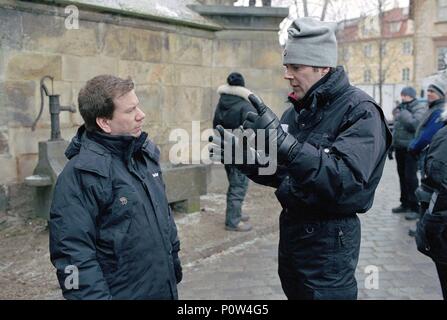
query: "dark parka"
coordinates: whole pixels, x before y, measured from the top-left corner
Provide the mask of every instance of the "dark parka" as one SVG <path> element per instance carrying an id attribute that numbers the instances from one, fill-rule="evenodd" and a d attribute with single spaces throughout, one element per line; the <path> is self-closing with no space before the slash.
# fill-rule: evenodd
<path id="1" fill-rule="evenodd" d="M 400 148 L 407 149 L 411 141 L 415 136 L 416 131 L 427 110 L 427 106 L 416 99 L 411 100 L 413 101 L 407 102 L 402 102 L 398 108 L 400 112 L 396 119 L 394 123 L 393 132 L 393 146 L 396 148 Z"/>
<path id="2" fill-rule="evenodd" d="M 438 200 L 433 208 L 433 212 L 442 212 L 447 216 L 447 124 L 447 112 L 446 110 L 440 120 L 445 125 L 434 136 L 428 150 L 425 166 L 425 175 L 422 179 L 422 183 L 435 190 L 438 192 Z"/>
<path id="3" fill-rule="evenodd" d="M 278 270 L 283 289 L 289 299 L 357 299 L 357 284 L 354 276 L 360 248 L 360 222 L 355 213 L 363 213 L 369 210 L 373 204 L 374 194 L 382 174 L 386 158 L 386 152 L 391 144 L 391 137 L 381 109 L 372 98 L 362 91 L 350 85 L 347 77 L 342 67 L 338 67 L 315 84 L 301 100 L 290 99 L 294 105 L 286 110 L 280 121 L 298 141 L 298 146 L 289 157 L 290 162 L 279 167 L 274 177 L 258 175 L 253 167 L 244 166 L 243 170 L 253 181 L 276 188 L 276 195 L 283 209 L 280 217 L 279 266 Z"/>
<path id="4" fill-rule="evenodd" d="M 293 106 L 286 110 L 280 122 L 288 126 L 288 132 L 297 138 L 300 145 L 293 161 L 285 166 L 279 167 L 275 176 L 261 176 L 248 173 L 250 178 L 256 182 L 277 188 L 276 195 L 284 209 L 298 214 L 303 217 L 323 219 L 366 212 L 372 206 L 375 190 L 382 175 L 385 159 L 386 151 L 391 145 L 391 134 L 387 126 L 381 109 L 370 96 L 358 88 L 351 86 L 342 67 L 338 67 L 313 86 L 302 100 L 293 101 Z"/>
<path id="5" fill-rule="evenodd" d="M 220 94 L 220 98 L 216 108 L 213 120 L 213 128 L 219 125 L 226 129 L 236 129 L 244 122 L 247 112 L 256 112 L 256 109 L 243 97 L 247 97 L 250 92 L 246 88 L 238 86 L 223 85 L 218 88 L 218 93 Z"/>
<path id="6" fill-rule="evenodd" d="M 57 276 L 65 298 L 70 299 L 178 299 L 176 284 L 181 280 L 181 267 L 178 255 L 180 245 L 175 224 L 167 202 L 159 164 L 159 151 L 143 132 L 138 139 L 128 136 L 114 136 L 98 133 L 86 133 L 82 126 L 65 152 L 69 161 L 57 180 L 50 215 L 50 258 L 57 271 Z M 79 289 L 67 290 L 65 283 L 70 273 L 66 273 L 67 266 L 75 266 L 79 272 Z"/>

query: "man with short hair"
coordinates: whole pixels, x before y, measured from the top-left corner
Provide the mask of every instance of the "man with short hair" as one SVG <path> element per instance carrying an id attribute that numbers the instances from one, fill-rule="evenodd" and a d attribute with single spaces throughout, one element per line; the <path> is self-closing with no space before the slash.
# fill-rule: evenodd
<path id="1" fill-rule="evenodd" d="M 393 128 L 393 148 L 395 153 L 400 184 L 401 193 L 400 198 L 401 206 L 392 209 L 392 213 L 415 212 L 419 212 L 418 203 L 415 192 L 419 184 L 417 175 L 418 165 L 417 158 L 408 151 L 409 144 L 414 137 L 417 128 L 426 111 L 426 106 L 416 100 L 416 90 L 411 87 L 406 87 L 401 90 L 401 95 L 402 103 L 397 107 L 398 113 L 395 120 Z"/>
<path id="2" fill-rule="evenodd" d="M 65 153 L 69 161 L 57 179 L 50 215 L 50 258 L 57 271 L 58 280 L 65 299 L 178 299 L 177 284 L 182 278 L 182 270 L 178 254 L 180 247 L 176 226 L 168 204 L 159 164 L 159 150 L 147 137 L 147 133 L 143 132 L 144 113 L 134 89 L 134 84 L 130 78 L 126 80 L 110 75 L 101 75 L 89 80 L 79 93 L 78 98 L 79 109 L 85 123 L 79 129 Z M 72 274 L 66 270 L 76 270 Z"/>
<path id="3" fill-rule="evenodd" d="M 289 37 L 283 55 L 285 75 L 293 91 L 289 96 L 290 106 L 280 119 L 253 93 L 247 97 L 258 111 L 248 114 L 244 125 L 244 129 L 253 129 L 261 140 L 245 152 L 250 155 L 277 150 L 277 154 L 268 154 L 277 159 L 278 170 L 272 175 L 259 174 L 262 162 L 258 161 L 254 164 L 245 164 L 238 166 L 252 181 L 276 188 L 275 193 L 283 209 L 280 216 L 279 265 L 278 270 L 283 290 L 289 299 L 357 299 L 357 286 L 355 272 L 358 261 L 360 245 L 360 222 L 356 214 L 368 211 L 372 206 L 375 190 L 381 177 L 391 138 L 382 110 L 371 97 L 359 89 L 350 85 L 348 78 L 342 67 L 337 67 L 337 45 L 335 35 L 335 24 L 320 21 L 309 18 L 298 18 L 288 30 Z M 222 135 L 231 135 L 218 125 L 219 134 L 214 137 L 213 151 L 225 159 L 226 150 L 241 141 L 235 139 L 222 139 Z"/>

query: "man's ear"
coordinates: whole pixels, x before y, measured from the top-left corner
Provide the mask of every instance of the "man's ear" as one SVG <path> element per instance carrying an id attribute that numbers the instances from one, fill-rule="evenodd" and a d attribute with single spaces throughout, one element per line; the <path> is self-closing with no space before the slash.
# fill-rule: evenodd
<path id="1" fill-rule="evenodd" d="M 106 133 L 111 133 L 111 128 L 109 124 L 110 123 L 110 119 L 105 118 L 101 117 L 97 117 L 96 120 L 97 125 Z"/>

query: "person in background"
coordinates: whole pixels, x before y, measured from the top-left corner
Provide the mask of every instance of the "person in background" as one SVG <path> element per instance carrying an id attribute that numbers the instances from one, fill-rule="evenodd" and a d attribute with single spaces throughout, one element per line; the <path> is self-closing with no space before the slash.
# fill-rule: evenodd
<path id="1" fill-rule="evenodd" d="M 244 97 L 250 91 L 245 88 L 245 80 L 241 73 L 233 72 L 227 76 L 227 84 L 221 85 L 218 89 L 220 98 L 215 111 L 213 122 L 214 129 L 219 125 L 226 129 L 235 129 L 242 125 L 244 119 L 249 111 L 255 111 L 252 105 Z M 248 187 L 248 178 L 238 170 L 235 165 L 225 165 L 225 169 L 229 184 L 227 193 L 225 226 L 226 230 L 243 232 L 252 230 L 252 226 L 248 221 L 250 217 L 242 212 L 242 206 Z"/>
<path id="2" fill-rule="evenodd" d="M 392 146 L 396 159 L 400 185 L 400 206 L 392 209 L 393 213 L 419 212 L 418 203 L 415 192 L 419 184 L 417 175 L 418 165 L 418 160 L 408 149 L 410 143 L 413 139 L 420 122 L 426 111 L 426 106 L 416 100 L 416 90 L 411 87 L 406 87 L 401 90 L 401 102 L 397 108 L 393 129 L 393 142 Z"/>
<path id="3" fill-rule="evenodd" d="M 422 170 L 420 175 L 423 177 L 425 173 L 425 159 L 428 149 L 428 147 L 434 135 L 443 125 L 442 121 L 439 120 L 440 115 L 444 107 L 445 99 L 445 93 L 447 88 L 447 84 L 443 77 L 439 75 L 433 78 L 427 90 L 427 94 L 428 108 L 420 122 L 415 134 L 415 138 L 410 143 L 408 149 L 409 153 L 419 158 L 420 163 L 419 165 Z M 415 220 L 419 218 L 422 212 L 410 212 L 406 214 L 405 219 L 410 220 Z M 415 231 L 410 228 L 409 235 L 414 237 Z"/>

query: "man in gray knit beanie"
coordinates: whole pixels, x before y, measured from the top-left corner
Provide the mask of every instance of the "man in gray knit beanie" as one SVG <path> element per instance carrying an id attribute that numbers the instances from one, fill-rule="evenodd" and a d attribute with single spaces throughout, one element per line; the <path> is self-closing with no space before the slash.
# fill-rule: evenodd
<path id="1" fill-rule="evenodd" d="M 383 172 L 387 151 L 391 143 L 391 137 L 382 110 L 371 97 L 361 90 L 351 85 L 342 67 L 337 65 L 337 45 L 335 35 L 335 24 L 307 18 L 296 19 L 288 30 L 288 37 L 283 56 L 285 71 L 284 78 L 289 81 L 292 91 L 289 95 L 290 104 L 280 119 L 273 112 L 256 94 L 250 94 L 247 98 L 256 109 L 256 113 L 249 111 L 243 124 L 244 129 L 253 129 L 256 135 L 256 154 L 264 152 L 277 161 L 277 171 L 271 175 L 263 175 L 257 168 L 260 164 L 245 164 L 237 167 L 254 182 L 276 188 L 275 194 L 281 205 L 278 259 L 278 271 L 283 290 L 289 299 L 357 299 L 357 286 L 355 272 L 358 261 L 360 244 L 360 222 L 356 214 L 367 212 L 373 204 L 374 194 Z M 222 136 L 225 132 L 222 128 L 216 127 Z M 234 144 L 236 139 L 229 139 Z"/>

